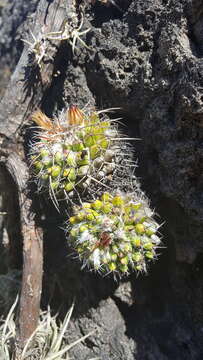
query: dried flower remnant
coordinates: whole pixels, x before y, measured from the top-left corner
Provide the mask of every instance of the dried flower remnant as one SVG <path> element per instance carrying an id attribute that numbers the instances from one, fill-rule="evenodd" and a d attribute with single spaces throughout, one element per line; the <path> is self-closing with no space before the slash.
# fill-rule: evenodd
<path id="1" fill-rule="evenodd" d="M 76 44 L 78 40 L 84 47 L 89 49 L 89 48 L 86 44 L 81 38 L 84 35 L 90 31 L 91 29 L 89 28 L 85 30 L 81 31 L 84 22 L 83 15 L 80 16 L 82 16 L 80 24 L 77 29 L 75 26 L 75 23 L 69 22 L 68 20 L 64 22 L 62 30 L 57 32 L 50 32 L 46 34 L 46 38 L 50 40 L 57 40 L 62 41 L 66 40 L 71 44 L 73 53 L 75 52 Z"/>
<path id="2" fill-rule="evenodd" d="M 30 33 L 32 37 L 32 42 L 25 39 L 23 39 L 21 40 L 29 46 L 29 50 L 28 50 L 30 54 L 34 55 L 34 63 L 35 63 L 40 67 L 41 67 L 42 59 L 43 61 L 44 57 L 48 55 L 47 49 L 48 47 L 48 43 L 46 38 L 44 34 L 40 33 L 37 37 L 33 34 L 31 30 L 30 29 Z M 49 56 L 48 56 L 49 58 L 51 57 Z"/>
<path id="3" fill-rule="evenodd" d="M 30 29 L 30 33 L 32 38 L 32 42 L 25 39 L 21 40 L 29 46 L 29 50 L 28 50 L 30 54 L 34 55 L 34 62 L 41 68 L 42 62 L 46 57 L 52 60 L 54 59 L 50 55 L 48 50 L 49 42 L 50 40 L 57 41 L 62 41 L 67 40 L 71 44 L 73 53 L 75 52 L 76 44 L 78 40 L 84 47 L 89 48 L 86 44 L 81 38 L 81 37 L 91 30 L 89 29 L 91 28 L 81 31 L 84 22 L 83 15 L 81 15 L 81 21 L 79 26 L 77 27 L 76 22 L 77 24 L 76 18 L 77 18 L 76 14 L 72 14 L 72 20 L 65 19 L 63 23 L 61 31 L 54 31 L 46 33 L 45 32 L 39 33 L 36 37 Z"/>

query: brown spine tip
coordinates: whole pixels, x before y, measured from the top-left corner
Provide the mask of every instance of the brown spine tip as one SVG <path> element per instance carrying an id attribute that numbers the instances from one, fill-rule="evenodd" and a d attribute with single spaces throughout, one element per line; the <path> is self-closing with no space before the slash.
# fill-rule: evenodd
<path id="1" fill-rule="evenodd" d="M 49 131 L 53 129 L 53 123 L 50 118 L 47 117 L 42 111 L 38 109 L 38 110 L 34 112 L 31 116 L 31 119 L 40 127 L 46 130 L 50 130 Z"/>
<path id="2" fill-rule="evenodd" d="M 71 125 L 80 125 L 84 123 L 84 115 L 82 111 L 75 105 L 71 105 L 67 112 L 67 116 L 68 124 Z"/>

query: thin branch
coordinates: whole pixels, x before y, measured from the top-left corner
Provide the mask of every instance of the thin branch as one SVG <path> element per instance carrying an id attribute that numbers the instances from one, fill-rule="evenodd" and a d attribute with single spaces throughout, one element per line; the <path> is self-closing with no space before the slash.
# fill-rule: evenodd
<path id="1" fill-rule="evenodd" d="M 17 342 L 17 346 L 18 348 L 16 354 L 21 352 L 27 340 L 36 328 L 38 323 L 42 285 L 43 263 L 43 256 L 42 233 L 36 226 L 32 209 L 32 201 L 29 196 L 27 188 L 28 175 L 28 169 L 25 163 L 20 158 L 17 153 L 11 153 L 8 157 L 5 163 L 5 167 L 12 179 L 17 189 L 18 199 L 20 214 L 21 234 L 23 241 L 23 272 L 21 293 L 20 300 L 19 325 L 19 332 Z"/>

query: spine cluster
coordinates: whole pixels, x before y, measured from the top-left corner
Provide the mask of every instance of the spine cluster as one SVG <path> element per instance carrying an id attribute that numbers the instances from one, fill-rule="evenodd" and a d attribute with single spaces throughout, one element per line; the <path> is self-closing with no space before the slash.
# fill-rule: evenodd
<path id="1" fill-rule="evenodd" d="M 69 222 L 69 240 L 79 255 L 80 259 L 83 260 L 84 264 L 95 270 L 99 270 L 101 273 L 116 272 L 120 275 L 127 274 L 132 270 L 146 272 L 148 262 L 156 258 L 156 250 L 160 244 L 160 240 L 157 235 L 158 225 L 152 218 L 153 214 L 144 198 L 142 199 L 133 194 L 128 194 L 117 192 L 113 195 L 105 191 L 100 198 L 92 202 L 84 203 L 80 208 L 76 207 L 74 216 L 70 217 Z"/>
<path id="2" fill-rule="evenodd" d="M 51 120 L 39 110 L 33 114 L 33 119 L 38 125 L 35 141 L 32 146 L 31 157 L 31 166 L 39 191 L 48 193 L 57 206 L 60 200 L 67 201 L 73 215 L 68 220 L 68 240 L 82 262 L 90 268 L 104 274 L 111 272 L 121 275 L 127 274 L 132 270 L 140 272 L 146 272 L 148 262 L 157 258 L 156 251 L 160 244 L 160 239 L 158 235 L 158 225 L 153 218 L 153 214 L 146 199 L 137 185 L 133 187 L 133 172 L 135 165 L 130 154 L 131 153 L 124 137 L 118 130 L 116 122 L 109 119 L 105 113 L 90 111 L 84 112 L 75 106 L 71 106 L 67 111 L 60 114 L 59 118 Z"/>

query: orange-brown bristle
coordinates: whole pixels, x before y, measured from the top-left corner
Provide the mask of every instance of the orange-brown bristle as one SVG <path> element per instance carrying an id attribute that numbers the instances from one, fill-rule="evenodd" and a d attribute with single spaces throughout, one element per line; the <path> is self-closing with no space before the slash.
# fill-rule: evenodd
<path id="1" fill-rule="evenodd" d="M 55 134 L 59 132 L 63 131 L 63 129 L 60 125 L 59 123 L 55 123 L 40 110 L 38 110 L 34 112 L 31 117 L 34 122 L 40 127 L 44 130 L 48 131 L 48 133 L 53 134 Z"/>
<path id="2" fill-rule="evenodd" d="M 45 115 L 41 110 L 38 110 L 34 112 L 31 117 L 34 122 L 40 127 L 48 131 L 53 129 L 53 124 L 52 120 Z"/>
<path id="3" fill-rule="evenodd" d="M 72 104 L 67 112 L 67 116 L 68 124 L 71 125 L 80 125 L 84 123 L 84 115 L 80 109 L 77 106 L 73 105 Z"/>

